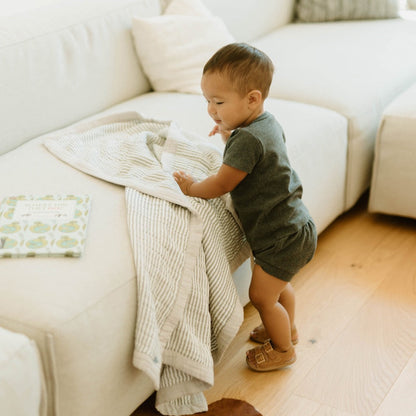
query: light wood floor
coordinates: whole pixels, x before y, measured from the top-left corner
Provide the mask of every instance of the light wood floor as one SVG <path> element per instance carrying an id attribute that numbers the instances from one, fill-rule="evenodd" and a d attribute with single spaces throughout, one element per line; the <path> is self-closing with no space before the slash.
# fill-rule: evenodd
<path id="1" fill-rule="evenodd" d="M 249 331 L 261 321 L 251 305 L 246 306 L 244 323 L 220 364 L 216 367 L 215 384 L 206 394 L 208 404 L 223 397 L 244 399 L 253 405 L 265 416 L 416 416 L 416 220 L 368 214 L 366 210 L 367 201 L 365 196 L 352 210 L 342 216 L 320 235 L 316 257 L 292 281 L 297 297 L 297 325 L 301 339 L 296 348 L 298 360 L 291 368 L 269 373 L 256 373 L 249 370 L 245 363 L 245 351 L 255 345 L 247 340 Z M 135 411 L 134 416 L 153 416 L 160 414 L 153 409 L 153 397 Z"/>

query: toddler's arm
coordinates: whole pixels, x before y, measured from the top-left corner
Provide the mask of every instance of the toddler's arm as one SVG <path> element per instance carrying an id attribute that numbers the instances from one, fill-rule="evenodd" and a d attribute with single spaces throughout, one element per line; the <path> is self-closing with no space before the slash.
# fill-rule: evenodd
<path id="1" fill-rule="evenodd" d="M 184 194 L 190 196 L 208 199 L 218 197 L 231 191 L 244 179 L 247 174 L 246 172 L 240 170 L 224 164 L 223 163 L 217 174 L 211 176 L 200 182 L 196 182 L 191 176 L 182 171 L 174 172 L 173 175 L 175 180 L 178 184 Z"/>

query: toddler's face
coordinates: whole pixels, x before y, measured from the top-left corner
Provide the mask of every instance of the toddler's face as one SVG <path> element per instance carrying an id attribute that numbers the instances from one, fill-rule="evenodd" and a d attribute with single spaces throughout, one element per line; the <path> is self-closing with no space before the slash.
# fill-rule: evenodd
<path id="1" fill-rule="evenodd" d="M 231 84 L 226 77 L 217 72 L 209 72 L 203 75 L 201 82 L 201 87 L 203 94 L 207 101 L 208 113 L 221 130 L 233 130 L 238 127 L 242 127 L 251 123 L 252 110 L 249 104 L 248 96 L 241 96 L 238 92 L 233 89 Z"/>

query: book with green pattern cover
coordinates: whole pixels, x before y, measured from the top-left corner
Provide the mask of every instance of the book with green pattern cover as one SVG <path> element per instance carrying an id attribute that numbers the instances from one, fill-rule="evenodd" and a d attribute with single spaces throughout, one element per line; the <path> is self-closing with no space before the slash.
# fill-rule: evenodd
<path id="1" fill-rule="evenodd" d="M 91 203 L 90 195 L 53 194 L 40 196 L 26 195 L 7 196 L 0 204 L 0 258 L 13 257 L 58 256 L 79 257 L 84 249 L 86 237 L 88 219 Z"/>

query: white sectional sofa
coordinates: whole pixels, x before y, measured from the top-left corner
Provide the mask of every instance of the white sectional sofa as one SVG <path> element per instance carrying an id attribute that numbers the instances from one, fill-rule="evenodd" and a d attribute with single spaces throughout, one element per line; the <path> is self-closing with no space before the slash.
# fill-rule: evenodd
<path id="1" fill-rule="evenodd" d="M 138 58 L 143 47 L 155 57 L 163 75 L 171 74 L 167 51 L 162 49 L 150 32 L 138 39 L 132 31 L 132 17 L 155 18 L 163 14 L 166 4 L 157 0 L 49 0 L 42 6 L 0 17 L 0 199 L 12 194 L 90 193 L 93 201 L 84 256 L 78 259 L 51 258 L 0 259 L 0 326 L 25 335 L 36 342 L 42 359 L 48 415 L 105 416 L 128 415 L 155 391 L 149 378 L 132 365 L 136 304 L 136 275 L 127 227 L 123 188 L 87 175 L 63 163 L 47 151 L 41 136 L 82 120 L 125 111 L 135 111 L 156 118 L 173 121 L 207 141 L 212 126 L 203 97 L 198 92 L 170 91 L 156 88 L 145 62 Z M 392 100 L 416 81 L 416 23 L 398 18 L 325 22 L 295 22 L 295 0 L 241 0 L 204 0 L 205 6 L 223 21 L 235 40 L 249 42 L 268 53 L 275 63 L 276 73 L 266 108 L 275 114 L 285 130 L 289 155 L 304 184 L 304 200 L 316 222 L 319 232 L 354 204 L 370 183 L 374 142 L 383 110 Z M 182 22 L 173 34 L 184 33 L 181 40 L 165 38 L 183 51 L 189 43 L 210 37 L 210 29 L 202 36 L 194 25 L 192 31 Z M 246 305 L 250 268 L 247 261 L 234 275 L 242 304 Z M 178 1 L 175 13 L 207 15 L 205 10 L 187 12 L 187 1 Z M 172 10 L 170 20 L 177 24 Z"/>

